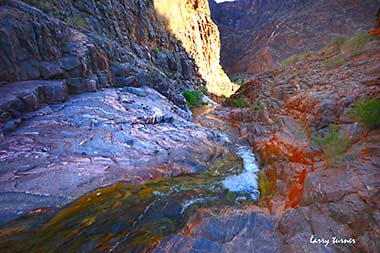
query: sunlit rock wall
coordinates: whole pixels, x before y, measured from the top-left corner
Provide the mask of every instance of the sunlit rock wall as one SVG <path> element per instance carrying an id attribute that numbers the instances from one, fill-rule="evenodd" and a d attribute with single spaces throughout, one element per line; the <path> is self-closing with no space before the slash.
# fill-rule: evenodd
<path id="1" fill-rule="evenodd" d="M 220 47 L 219 32 L 217 27 L 211 19 L 208 1 L 204 0 L 155 0 L 154 3 L 155 8 L 169 27 L 172 32 L 182 43 L 186 51 L 193 57 L 198 68 L 198 72 L 207 83 L 207 87 L 209 92 L 219 96 L 230 96 L 238 87 L 231 82 L 223 70 L 219 63 L 220 57 Z"/>

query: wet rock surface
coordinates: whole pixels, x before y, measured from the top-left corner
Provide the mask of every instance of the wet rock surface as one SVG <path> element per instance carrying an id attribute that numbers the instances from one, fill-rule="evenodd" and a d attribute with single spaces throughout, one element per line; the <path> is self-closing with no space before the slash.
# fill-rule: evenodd
<path id="1" fill-rule="evenodd" d="M 131 88 L 109 89 L 93 93 L 88 93 L 75 96 L 63 103 L 47 106 L 33 112 L 22 115 L 19 125 L 12 131 L 4 134 L 0 143 L 0 163 L 1 167 L 0 194 L 5 201 L 10 201 L 15 195 L 19 196 L 10 206 L 2 205 L 2 216 L 17 216 L 29 209 L 52 206 L 52 202 L 56 204 L 65 204 L 94 189 L 123 180 L 132 183 L 141 182 L 160 177 L 203 172 L 208 169 L 215 159 L 221 157 L 228 152 L 222 137 L 211 131 L 191 123 L 191 115 L 177 107 L 156 91 L 147 87 Z M 25 200 L 26 207 L 22 204 Z"/>

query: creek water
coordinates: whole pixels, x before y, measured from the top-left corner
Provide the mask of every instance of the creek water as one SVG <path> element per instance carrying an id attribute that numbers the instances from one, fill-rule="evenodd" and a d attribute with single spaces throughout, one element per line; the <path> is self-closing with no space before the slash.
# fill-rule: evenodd
<path id="1" fill-rule="evenodd" d="M 44 211 L 40 213 L 31 213 L 8 224 L 0 230 L 0 252 L 149 252 L 164 237 L 178 232 L 185 227 L 188 219 L 199 208 L 222 208 L 226 206 L 245 205 L 253 205 L 259 198 L 257 178 L 258 169 L 255 157 L 248 142 L 240 139 L 238 130 L 233 127 L 231 123 L 215 114 L 216 106 L 203 106 L 193 109 L 194 119 L 198 124 L 219 132 L 228 142 L 230 153 L 214 162 L 206 173 L 167 178 L 161 178 L 142 184 L 133 184 L 119 183 L 112 186 L 99 189 L 83 197 L 71 204 L 56 212 Z"/>
<path id="2" fill-rule="evenodd" d="M 259 200 L 260 194 L 258 187 L 258 172 L 260 171 L 258 165 L 256 158 L 248 141 L 240 139 L 239 132 L 230 122 L 218 117 L 213 112 L 217 110 L 217 106 L 206 105 L 208 106 L 199 107 L 193 110 L 195 120 L 198 124 L 219 132 L 224 135 L 226 140 L 232 144 L 232 151 L 243 159 L 243 170 L 241 174 L 227 176 L 222 182 L 223 186 L 230 191 L 247 194 L 255 201 Z"/>

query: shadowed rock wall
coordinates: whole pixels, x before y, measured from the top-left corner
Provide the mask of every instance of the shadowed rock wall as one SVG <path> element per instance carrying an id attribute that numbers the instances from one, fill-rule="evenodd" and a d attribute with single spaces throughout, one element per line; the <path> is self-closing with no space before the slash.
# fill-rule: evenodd
<path id="1" fill-rule="evenodd" d="M 222 47 L 221 62 L 224 69 L 229 73 L 258 73 L 272 69 L 279 65 L 284 59 L 292 55 L 304 53 L 309 50 L 317 51 L 335 36 L 344 35 L 350 36 L 361 31 L 366 32 L 374 25 L 378 6 L 377 1 L 369 0 L 358 1 L 354 0 L 321 1 L 301 0 L 294 0 L 290 1 L 276 0 L 265 1 L 259 0 L 241 0 L 217 4 L 214 0 L 209 1 L 213 20 L 218 26 L 221 33 L 221 43 Z"/>

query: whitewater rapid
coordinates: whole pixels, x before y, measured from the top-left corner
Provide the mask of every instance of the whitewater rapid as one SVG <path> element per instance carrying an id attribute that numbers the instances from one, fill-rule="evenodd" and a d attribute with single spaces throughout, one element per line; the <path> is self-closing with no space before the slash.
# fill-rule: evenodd
<path id="1" fill-rule="evenodd" d="M 222 181 L 223 186 L 227 189 L 232 192 L 238 192 L 246 194 L 250 194 L 251 198 L 256 202 L 260 196 L 260 193 L 258 187 L 258 177 L 257 173 L 260 171 L 254 154 L 249 146 L 238 146 L 236 154 L 242 158 L 244 168 L 242 173 L 238 175 L 233 175 L 229 176 Z"/>

